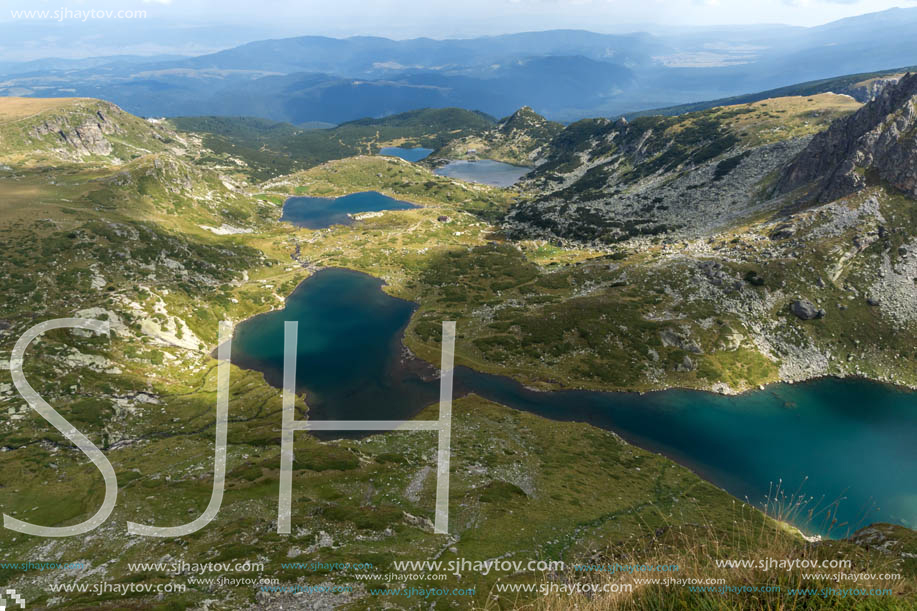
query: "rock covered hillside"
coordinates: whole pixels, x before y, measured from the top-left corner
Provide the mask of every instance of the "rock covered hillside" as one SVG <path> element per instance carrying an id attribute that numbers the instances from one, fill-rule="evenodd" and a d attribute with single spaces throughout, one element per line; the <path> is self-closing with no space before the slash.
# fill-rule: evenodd
<path id="1" fill-rule="evenodd" d="M 896 83 L 885 87 L 877 98 L 852 115 L 836 122 L 828 129 L 816 135 L 804 150 L 782 173 L 775 190 L 777 194 L 785 194 L 798 190 L 802 199 L 823 202 L 831 201 L 851 194 L 869 185 L 883 184 L 917 198 L 917 74 L 907 74 Z"/>
<path id="2" fill-rule="evenodd" d="M 506 218 L 506 228 L 512 237 L 535 237 L 602 246 L 642 236 L 674 235 L 682 237 L 711 234 L 767 209 L 769 202 L 758 192 L 770 175 L 783 169 L 806 145 L 810 137 L 834 120 L 855 110 L 861 105 L 847 96 L 824 94 L 808 97 L 787 97 L 734 106 L 720 107 L 679 116 L 646 116 L 631 120 L 588 119 L 570 125 L 548 144 L 545 160 L 522 186 L 533 196 L 515 207 Z"/>
<path id="3" fill-rule="evenodd" d="M 883 93 L 886 87 L 897 84 L 906 73 L 899 73 L 897 74 L 889 74 L 882 76 L 878 76 L 860 81 L 842 89 L 838 92 L 846 94 L 861 102 L 865 103 L 873 100 Z"/>
<path id="4" fill-rule="evenodd" d="M 850 96 L 829 94 L 775 98 L 674 116 L 642 117 L 632 120 L 591 119 L 569 125 L 549 142 L 540 165 L 519 185 L 522 197 L 504 216 L 503 228 L 521 254 L 505 254 L 515 265 L 556 252 L 593 252 L 592 257 L 575 265 L 547 264 L 546 290 L 498 291 L 513 307 L 494 313 L 468 297 L 466 333 L 472 345 L 457 347 L 476 363 L 486 362 L 533 385 L 552 379 L 567 387 L 625 390 L 688 387 L 731 393 L 775 381 L 798 381 L 826 375 L 867 377 L 913 387 L 917 385 L 912 346 L 917 326 L 917 223 L 905 180 L 915 157 L 907 149 L 914 102 L 902 92 L 913 86 L 910 76 L 885 82 L 877 99 L 864 107 Z M 799 206 L 778 188 L 787 170 L 813 156 L 829 159 L 819 146 L 846 125 L 855 125 L 870 160 L 860 171 L 873 178 L 841 199 Z M 430 317 L 452 315 L 455 304 L 446 300 Z M 619 329 L 621 333 L 594 333 L 592 329 Z"/>
<path id="5" fill-rule="evenodd" d="M 168 151 L 183 152 L 185 143 L 171 130 L 153 120 L 145 120 L 125 112 L 115 105 L 105 101 L 85 98 L 39 100 L 27 98 L 4 98 L 0 107 L 0 160 L 14 162 L 27 159 L 33 164 L 46 160 L 71 162 L 96 160 L 108 163 L 122 163 L 152 153 Z"/>
<path id="6" fill-rule="evenodd" d="M 504 119 L 492 128 L 479 135 L 472 135 L 453 140 L 432 155 L 430 159 L 464 159 L 487 158 L 522 165 L 534 165 L 540 163 L 550 140 L 563 130 L 562 124 L 548 120 L 526 105 Z"/>

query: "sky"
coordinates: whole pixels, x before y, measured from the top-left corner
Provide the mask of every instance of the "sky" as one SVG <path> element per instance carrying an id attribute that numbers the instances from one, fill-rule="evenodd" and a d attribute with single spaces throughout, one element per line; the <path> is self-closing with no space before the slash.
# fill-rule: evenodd
<path id="1" fill-rule="evenodd" d="M 144 10 L 148 19 L 204 22 L 212 24 L 235 23 L 256 24 L 281 31 L 335 35 L 374 34 L 399 38 L 422 36 L 440 37 L 466 36 L 563 27 L 575 27 L 607 32 L 619 32 L 635 25 L 683 26 L 781 23 L 790 25 L 813 26 L 842 18 L 899 6 L 917 6 L 917 0 L 0 0 L 0 6 L 7 8 L 0 15 L 0 19 L 10 20 L 12 10 Z"/>

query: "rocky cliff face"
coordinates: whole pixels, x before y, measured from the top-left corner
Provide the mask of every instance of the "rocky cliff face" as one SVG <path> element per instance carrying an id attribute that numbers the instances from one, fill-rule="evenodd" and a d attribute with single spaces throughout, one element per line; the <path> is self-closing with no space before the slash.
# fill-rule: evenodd
<path id="1" fill-rule="evenodd" d="M 863 103 L 867 103 L 879 97 L 888 86 L 897 84 L 900 80 L 903 74 L 899 74 L 886 77 L 880 77 L 864 81 L 843 89 L 840 93 L 846 94 Z"/>
<path id="2" fill-rule="evenodd" d="M 825 131 L 815 136 L 809 144 L 782 173 L 775 187 L 775 194 L 786 194 L 800 190 L 799 199 L 803 201 L 828 202 L 846 196 L 872 184 L 884 184 L 917 198 L 917 74 L 907 74 L 896 83 L 887 85 L 879 96 L 854 114 L 836 121 Z"/>
<path id="3" fill-rule="evenodd" d="M 79 154 L 110 155 L 113 148 L 106 136 L 120 131 L 116 123 L 108 119 L 101 108 L 91 115 L 79 117 L 58 116 L 49 118 L 34 126 L 30 131 L 31 136 L 38 138 L 52 134 L 60 138 L 60 143 L 73 149 Z"/>
<path id="4" fill-rule="evenodd" d="M 0 124 L 0 158 L 15 160 L 24 157 L 34 159 L 40 156 L 71 162 L 92 158 L 105 158 L 110 162 L 122 163 L 151 153 L 168 151 L 181 152 L 186 144 L 165 124 L 145 120 L 129 114 L 110 102 L 86 98 L 73 98 L 52 106 L 34 102 L 34 113 L 28 99 L 13 100 L 20 106 L 21 118 Z"/>

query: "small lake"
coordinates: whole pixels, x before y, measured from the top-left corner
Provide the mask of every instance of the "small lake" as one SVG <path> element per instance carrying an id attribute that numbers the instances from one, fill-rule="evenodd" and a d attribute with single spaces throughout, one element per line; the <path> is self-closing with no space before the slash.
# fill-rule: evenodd
<path id="1" fill-rule="evenodd" d="M 407 161 L 416 162 L 428 157 L 433 151 L 433 149 L 419 147 L 415 148 L 389 147 L 383 147 L 380 151 L 379 155 L 398 157 Z"/>
<path id="2" fill-rule="evenodd" d="M 834 517 L 849 526 L 835 526 L 831 534 L 840 537 L 870 523 L 884 521 L 917 528 L 917 394 L 862 380 L 824 379 L 796 385 L 778 384 L 734 398 L 696 391 L 670 390 L 644 394 L 579 391 L 535 392 L 506 377 L 482 374 L 460 366 L 455 373 L 455 396 L 472 392 L 495 402 L 557 420 L 581 421 L 614 431 L 635 445 L 666 455 L 739 498 L 759 504 L 767 497 L 771 485 L 782 479 L 782 488 L 792 494 L 798 489 L 824 507 L 841 498 Z M 438 383 L 430 366 L 406 355 L 400 340 L 416 305 L 384 294 L 379 280 L 351 270 L 326 269 L 305 280 L 287 300 L 285 309 L 260 315 L 238 325 L 234 336 L 233 362 L 242 367 L 262 371 L 270 385 L 282 386 L 283 321 L 299 320 L 297 386 L 305 392 L 314 419 L 407 419 L 438 399 Z M 821 517 L 805 527 L 810 532 L 823 533 Z"/>
<path id="3" fill-rule="evenodd" d="M 326 228 L 335 225 L 349 225 L 353 223 L 351 214 L 389 210 L 402 210 L 419 207 L 410 203 L 394 199 L 374 191 L 367 191 L 334 198 L 312 197 L 291 197 L 284 203 L 281 221 L 289 222 L 295 225 L 312 229 Z"/>
<path id="4" fill-rule="evenodd" d="M 526 174 L 532 170 L 528 167 L 518 166 L 493 160 L 461 161 L 452 161 L 445 165 L 434 170 L 435 174 L 467 181 L 502 187 L 509 187 L 516 183 Z"/>

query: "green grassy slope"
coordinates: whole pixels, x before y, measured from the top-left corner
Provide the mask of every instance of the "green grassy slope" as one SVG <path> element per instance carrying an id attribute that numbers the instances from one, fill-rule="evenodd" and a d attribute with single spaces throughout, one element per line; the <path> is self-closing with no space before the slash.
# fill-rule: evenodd
<path id="1" fill-rule="evenodd" d="M 1 98 L 0 108 L 0 162 L 34 165 L 42 163 L 54 164 L 69 161 L 95 163 L 125 162 L 151 153 L 182 150 L 184 143 L 176 139 L 174 134 L 160 126 L 129 114 L 112 104 L 100 100 L 76 98 L 57 100 L 57 104 L 28 98 Z"/>

